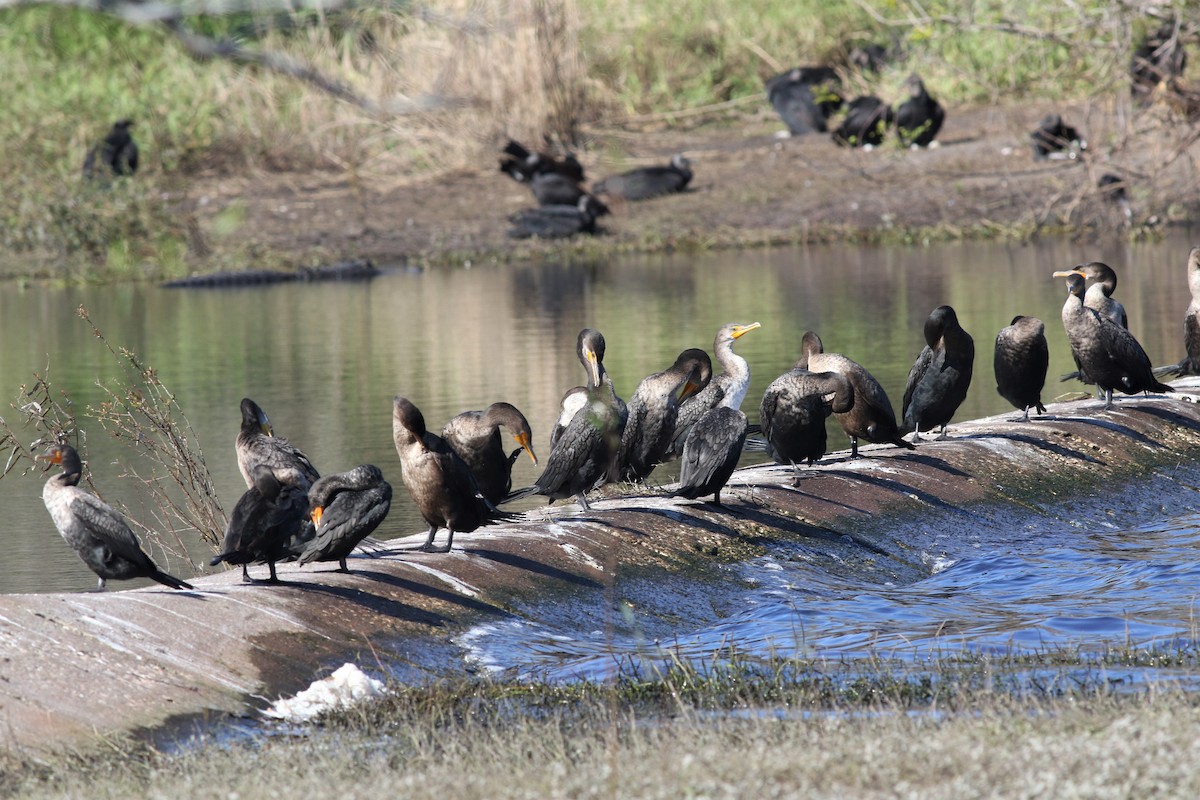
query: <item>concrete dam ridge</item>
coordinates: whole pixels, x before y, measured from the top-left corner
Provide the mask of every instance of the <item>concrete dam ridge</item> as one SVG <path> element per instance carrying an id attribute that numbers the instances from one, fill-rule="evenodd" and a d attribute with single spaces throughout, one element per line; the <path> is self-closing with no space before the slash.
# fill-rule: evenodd
<path id="1" fill-rule="evenodd" d="M 1121 398 L 1109 413 L 1094 399 L 1052 404 L 1047 414 L 1023 424 L 1009 414 L 951 425 L 949 440 L 919 443 L 915 452 L 888 446 L 864 446 L 858 460 L 836 451 L 795 477 L 791 467 L 768 465 L 738 469 L 721 498 L 731 511 L 626 486 L 596 499 L 590 514 L 567 502 L 527 512 L 522 520 L 459 535 L 448 555 L 412 552 L 424 533 L 389 542 L 373 557 L 351 557 L 349 575 L 331 571 L 331 565 L 280 565 L 281 586 L 243 585 L 238 569 L 192 579 L 196 592 L 158 588 L 74 594 L 0 595 L 0 745 L 18 754 L 88 746 L 103 734 L 155 730 L 182 721 L 253 712 L 283 694 L 294 693 L 349 659 L 369 670 L 380 666 L 402 680 L 475 668 L 457 637 L 478 625 L 530 619 L 548 627 L 603 626 L 616 602 L 626 603 L 649 633 L 668 633 L 678 620 L 717 619 L 736 596 L 730 569 L 781 546 L 803 545 L 806 560 L 836 580 L 905 586 L 929 577 L 935 569 L 923 556 L 971 530 L 996 539 L 1040 521 L 1088 523 L 1117 507 L 1133 515 L 1174 506 L 1193 509 L 1200 478 L 1200 379 L 1178 381 L 1175 395 Z"/>

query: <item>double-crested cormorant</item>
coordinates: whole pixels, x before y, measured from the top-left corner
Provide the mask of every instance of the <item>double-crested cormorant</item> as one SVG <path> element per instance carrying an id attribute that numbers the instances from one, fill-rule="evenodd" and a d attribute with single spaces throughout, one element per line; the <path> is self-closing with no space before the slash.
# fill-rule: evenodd
<path id="1" fill-rule="evenodd" d="M 442 431 L 442 438 L 469 467 L 482 494 L 494 505 L 503 501 L 512 488 L 511 469 L 522 451 L 526 452 L 536 466 L 537 458 L 532 448 L 532 432 L 526 417 L 514 406 L 505 402 L 496 402 L 486 409 L 460 413 L 447 422 Z M 503 448 L 500 431 L 501 426 L 506 429 L 519 446 L 509 454 Z"/>
<path id="2" fill-rule="evenodd" d="M 903 425 L 901 433 L 913 432 L 912 441 L 919 441 L 922 426 L 928 431 L 937 426 L 941 426 L 940 438 L 945 438 L 948 423 L 965 398 L 971 381 L 975 351 L 972 337 L 962 328 L 952 307 L 944 305 L 934 309 L 925 321 L 923 329 L 926 344 L 911 369 L 907 379 L 902 408 Z"/>
<path id="3" fill-rule="evenodd" d="M 580 195 L 577 200 L 567 204 L 544 205 L 537 208 L 523 210 L 510 216 L 510 220 L 513 224 L 508 233 L 508 237 L 516 239 L 524 239 L 536 237 L 544 239 L 566 238 L 581 233 L 595 233 L 596 217 L 603 213 L 607 213 L 607 209 L 595 198 L 585 193 Z"/>
<path id="4" fill-rule="evenodd" d="M 714 342 L 714 350 L 725 371 L 714 379 L 704 391 L 709 391 L 716 384 L 723 384 L 717 391 L 720 396 L 717 405 L 704 413 L 691 425 L 684 438 L 680 457 L 681 463 L 680 484 L 674 495 L 692 499 L 714 493 L 714 504 L 720 507 L 720 492 L 736 467 L 746 441 L 748 426 L 746 416 L 739 410 L 749 385 L 750 375 L 748 363 L 732 351 L 733 342 L 745 334 L 760 327 L 760 322 L 747 324 L 729 323 L 720 328 Z"/>
<path id="5" fill-rule="evenodd" d="M 1076 159 L 1087 149 L 1087 142 L 1081 137 L 1076 128 L 1066 124 L 1058 113 L 1052 113 L 1046 115 L 1035 130 L 1030 133 L 1034 160 L 1044 160 L 1053 158 L 1064 159 Z"/>
<path id="6" fill-rule="evenodd" d="M 574 496 L 585 511 L 590 509 L 585 493 L 607 477 L 618 451 L 627 415 L 624 403 L 619 401 L 604 367 L 605 339 L 599 331 L 588 328 L 581 331 L 577 340 L 577 354 L 587 373 L 586 401 L 558 437 L 548 457 L 543 471 L 529 492 L 546 496 L 552 501 Z"/>
<path id="7" fill-rule="evenodd" d="M 641 381 L 628 402 L 628 417 L 624 429 L 612 479 L 636 481 L 647 478 L 656 465 L 663 461 L 675 432 L 679 402 L 699 389 L 699 376 L 709 359 L 703 351 L 693 348 L 682 352 L 668 370 L 652 374 Z"/>
<path id="8" fill-rule="evenodd" d="M 569 153 L 560 160 L 544 152 L 532 152 L 516 141 L 510 139 L 503 150 L 500 160 L 500 170 L 519 182 L 529 182 L 536 174 L 553 173 L 561 175 L 577 183 L 585 181 L 583 166 L 573 154 Z"/>
<path id="9" fill-rule="evenodd" d="M 1044 323 L 1036 318 L 1017 315 L 1010 325 L 1002 329 L 996 337 L 994 355 L 994 369 L 998 393 L 1015 407 L 1023 411 L 1022 421 L 1028 421 L 1030 408 L 1036 408 L 1038 413 L 1045 414 L 1047 410 L 1041 401 L 1041 392 L 1044 385 L 1049 363 L 1048 345 L 1044 332 Z"/>
<path id="10" fill-rule="evenodd" d="M 804 461 L 811 465 L 825 454 L 827 447 L 826 419 L 832 412 L 845 413 L 854 406 L 853 388 L 846 377 L 835 371 L 816 373 L 797 367 L 779 376 L 765 389 L 760 405 L 760 425 L 768 453 L 778 464 L 789 464 L 796 468 Z"/>
<path id="11" fill-rule="evenodd" d="M 120 514 L 97 497 L 78 486 L 82 473 L 82 462 L 76 450 L 68 444 L 55 444 L 36 458 L 61 466 L 62 472 L 50 477 L 44 486 L 42 495 L 43 501 L 63 539 L 98 577 L 98 590 L 104 590 L 107 580 L 125 580 L 137 578 L 148 578 L 175 589 L 194 589 L 191 585 L 160 570 L 141 548 L 137 537 Z"/>
<path id="12" fill-rule="evenodd" d="M 683 191 L 694 176 L 689 160 L 680 153 L 672 156 L 668 165 L 639 168 L 608 177 L 593 186 L 593 191 L 597 194 L 605 195 L 631 201 L 637 201 Z"/>
<path id="13" fill-rule="evenodd" d="M 313 484 L 309 491 L 309 513 L 315 535 L 303 544 L 298 554 L 298 562 L 302 565 L 311 561 L 338 561 L 340 572 L 348 572 L 347 558 L 359 543 L 375 530 L 388 514 L 392 496 L 392 487 L 384 478 L 379 468 L 370 464 L 363 464 L 345 472 L 325 476 Z"/>
<path id="14" fill-rule="evenodd" d="M 841 124 L 831 135 L 836 144 L 852 147 L 877 146 L 881 144 L 894 117 L 891 108 L 876 96 L 861 96 L 848 103 L 846 115 Z"/>
<path id="15" fill-rule="evenodd" d="M 84 177 L 90 179 L 118 176 L 131 176 L 136 172 L 138 165 L 138 148 L 129 131 L 134 121 L 127 119 L 121 119 L 116 122 L 104 139 L 90 148 L 85 158 L 83 169 Z"/>
<path id="16" fill-rule="evenodd" d="M 427 431 L 423 416 L 417 407 L 404 397 L 395 396 L 393 407 L 393 437 L 402 468 L 402 478 L 418 510 L 430 527 L 427 539 L 419 549 L 428 552 L 450 552 L 455 532 L 470 532 L 483 525 L 505 518 L 482 495 L 468 467 L 439 436 Z M 433 546 L 435 535 L 440 526 L 448 529 L 448 543 L 440 549 Z"/>
<path id="17" fill-rule="evenodd" d="M 1083 302 L 1085 306 L 1094 310 L 1100 315 L 1108 318 L 1123 328 L 1128 328 L 1127 314 L 1123 305 L 1112 296 L 1117 284 L 1117 276 L 1112 268 L 1101 262 L 1090 262 L 1073 268 L 1085 276 L 1085 292 Z M 1086 384 L 1095 384 L 1076 358 L 1077 371 L 1062 376 L 1061 381 L 1076 379 Z"/>
<path id="18" fill-rule="evenodd" d="M 587 386 L 575 386 L 568 390 L 563 396 L 560 402 L 560 412 L 551 433 L 550 440 L 550 449 L 554 449 L 559 439 L 565 431 L 576 414 L 587 405 L 589 399 Z"/>
<path id="19" fill-rule="evenodd" d="M 1111 408 L 1113 391 L 1118 389 L 1128 395 L 1144 391 L 1165 392 L 1174 391 L 1172 387 L 1160 383 L 1154 378 L 1150 361 L 1142 347 L 1128 330 L 1115 323 L 1109 318 L 1084 305 L 1086 276 L 1080 268 L 1056 272 L 1053 277 L 1066 277 L 1068 295 L 1062 310 L 1062 319 L 1074 358 L 1080 369 L 1104 393 L 1106 410 Z"/>
<path id="20" fill-rule="evenodd" d="M 802 338 L 803 357 L 796 364 L 813 372 L 837 372 L 845 376 L 852 386 L 854 393 L 854 406 L 848 411 L 834 415 L 851 441 L 851 457 L 858 457 L 858 439 L 862 438 L 873 443 L 890 443 L 906 449 L 915 449 L 913 445 L 901 437 L 890 400 L 879 382 L 864 368 L 856 362 L 840 354 L 824 352 L 822 340 L 815 332 L 807 331 Z"/>
<path id="21" fill-rule="evenodd" d="M 722 326 L 715 335 L 713 352 L 722 372 L 706 382 L 704 376 L 705 370 L 703 360 L 700 365 L 699 384 L 703 388 L 680 405 L 670 452 L 677 457 L 682 455 L 683 445 L 692 427 L 705 413 L 724 404 L 736 409 L 740 407 L 749 386 L 749 366 L 745 359 L 733 351 L 733 342 L 750 331 L 759 328 L 760 324 L 756 322 L 748 325 L 730 323 Z M 725 403 L 726 395 L 732 395 L 729 402 Z M 707 370 L 711 375 L 711 361 Z"/>
<path id="22" fill-rule="evenodd" d="M 1200 375 L 1200 247 L 1193 247 L 1189 253 L 1187 264 L 1187 278 L 1191 299 L 1184 318 L 1184 341 L 1187 355 L 1176 365 L 1155 369 L 1155 375 Z"/>
<path id="23" fill-rule="evenodd" d="M 244 398 L 241 402 L 242 423 L 235 441 L 235 447 L 239 469 L 249 489 L 256 485 L 253 477 L 254 467 L 261 464 L 269 467 L 276 480 L 282 483 L 295 486 L 305 492 L 321 476 L 306 455 L 284 438 L 275 436 L 267 415 L 252 399 Z"/>
<path id="24" fill-rule="evenodd" d="M 248 573 L 248 565 L 254 563 L 267 563 L 269 567 L 269 583 L 278 583 L 275 562 L 286 560 L 294 554 L 295 541 L 301 532 L 308 506 L 306 492 L 296 485 L 280 481 L 267 464 L 257 464 L 252 468 L 252 486 L 240 497 L 233 510 L 225 533 L 221 552 L 210 561 L 211 566 L 224 562 L 242 566 L 243 581 L 253 582 Z"/>
<path id="25" fill-rule="evenodd" d="M 825 66 L 812 67 L 798 67 L 778 75 L 768 80 L 765 86 L 768 100 L 787 126 L 789 135 L 801 135 L 814 132 L 826 132 L 828 118 L 844 104 L 843 99 L 837 90 L 840 79 L 835 70 Z"/>
<path id="26" fill-rule="evenodd" d="M 914 73 L 906 81 L 905 86 L 909 93 L 909 98 L 898 107 L 895 114 L 895 123 L 898 137 L 904 147 L 927 147 L 933 142 L 943 123 L 945 115 L 944 109 L 938 101 L 929 96 L 919 76 Z"/>

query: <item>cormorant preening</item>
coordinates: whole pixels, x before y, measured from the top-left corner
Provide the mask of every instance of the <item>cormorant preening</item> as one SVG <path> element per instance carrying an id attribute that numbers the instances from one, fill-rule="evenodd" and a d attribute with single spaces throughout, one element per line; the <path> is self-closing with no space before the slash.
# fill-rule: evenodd
<path id="1" fill-rule="evenodd" d="M 717 406 L 706 411 L 690 425 L 682 444 L 680 484 L 674 495 L 693 499 L 710 494 L 714 495 L 714 505 L 721 506 L 720 493 L 736 467 L 746 441 L 748 426 L 746 415 L 739 410 L 750 381 L 749 365 L 732 351 L 733 342 L 750 331 L 760 328 L 760 322 L 746 324 L 729 323 L 720 328 L 714 342 L 714 350 L 725 371 L 711 382 L 705 393 L 716 384 L 722 384 L 715 392 L 720 395 Z"/>
<path id="2" fill-rule="evenodd" d="M 907 379 L 902 408 L 902 433 L 913 432 L 912 442 L 919 441 L 922 426 L 929 432 L 934 426 L 941 426 L 940 438 L 946 438 L 946 429 L 951 418 L 965 398 L 971 381 L 975 351 L 972 337 L 962 328 L 952 307 L 944 305 L 934 309 L 925 321 L 923 331 L 926 344 L 911 369 Z"/>
<path id="3" fill-rule="evenodd" d="M 682 352 L 668 370 L 652 374 L 641 381 L 628 402 L 628 415 L 611 480 L 641 481 L 647 478 L 656 465 L 663 461 L 675 433 L 679 403 L 699 389 L 699 376 L 709 360 L 707 354 L 694 348 Z"/>
<path id="4" fill-rule="evenodd" d="M 121 119 L 114 123 L 113 127 L 103 140 L 88 150 L 83 167 L 83 176 L 88 179 L 134 175 L 138 166 L 138 148 L 129 131 L 134 121 L 127 119 Z"/>
<path id="5" fill-rule="evenodd" d="M 276 479 L 282 483 L 295 486 L 306 493 L 311 485 L 321 476 L 306 455 L 284 438 L 275 436 L 267 415 L 252 399 L 244 398 L 241 402 L 242 425 L 234 443 L 239 468 L 248 488 L 255 486 L 253 475 L 254 467 L 260 464 L 268 466 Z"/>
<path id="6" fill-rule="evenodd" d="M 375 530 L 388 514 L 393 492 L 390 483 L 385 480 L 379 468 L 370 464 L 363 464 L 345 472 L 325 476 L 313 484 L 309 491 L 309 515 L 313 526 L 314 536 L 299 547 L 298 562 L 302 565 L 311 561 L 338 561 L 340 572 L 348 572 L 347 558 L 359 543 Z"/>
<path id="7" fill-rule="evenodd" d="M 933 142 L 943 123 L 945 115 L 944 109 L 937 100 L 929 96 L 919 76 L 914 73 L 906 81 L 905 86 L 909 93 L 909 98 L 898 107 L 895 114 L 895 123 L 898 137 L 903 147 L 927 147 Z"/>
<path id="8" fill-rule="evenodd" d="M 1068 295 L 1062 311 L 1062 319 L 1074 358 L 1080 369 L 1104 393 L 1106 410 L 1111 408 L 1113 391 L 1119 390 L 1127 394 L 1135 394 L 1142 391 L 1169 392 L 1174 389 L 1157 381 L 1153 375 L 1150 361 L 1142 347 L 1129 331 L 1114 322 L 1109 318 L 1084 305 L 1086 275 L 1081 269 L 1055 272 L 1053 277 L 1066 277 Z"/>
<path id="9" fill-rule="evenodd" d="M 1036 318 L 1017 315 L 1011 324 L 1000 331 L 996 337 L 994 355 L 994 370 L 998 393 L 1015 407 L 1023 411 L 1022 421 L 1028 421 L 1030 407 L 1035 408 L 1042 415 L 1047 411 L 1041 401 L 1041 391 L 1044 385 L 1049 363 L 1048 345 L 1044 332 L 1044 323 Z"/>
<path id="10" fill-rule="evenodd" d="M 625 404 L 619 400 L 604 367 L 605 339 L 599 331 L 587 328 L 581 331 L 577 340 L 577 354 L 587 373 L 586 401 L 559 435 L 548 457 L 543 471 L 528 493 L 544 495 L 552 501 L 575 496 L 584 510 L 591 510 L 585 493 L 605 479 L 618 452 L 627 416 Z"/>
<path id="11" fill-rule="evenodd" d="M 858 457 L 858 439 L 862 438 L 873 443 L 889 443 L 908 449 L 915 449 L 913 444 L 903 439 L 899 432 L 891 402 L 883 388 L 869 372 L 856 362 L 840 354 L 824 352 L 822 340 L 815 332 L 809 331 L 803 335 L 802 346 L 803 355 L 797 366 L 815 372 L 837 372 L 845 376 L 852 385 L 854 393 L 854 406 L 848 411 L 834 415 L 851 441 L 851 457 Z"/>
<path id="12" fill-rule="evenodd" d="M 683 192 L 694 175 L 689 160 L 680 153 L 672 156 L 668 165 L 639 168 L 606 178 L 593 186 L 594 193 L 631 201 L 648 199 L 672 193 Z"/>
<path id="13" fill-rule="evenodd" d="M 395 396 L 393 408 L 393 437 L 402 468 L 402 478 L 418 510 L 430 527 L 427 539 L 419 549 L 428 552 L 450 552 L 455 532 L 470 532 L 481 526 L 505 518 L 482 495 L 468 467 L 441 437 L 427 431 L 423 415 L 407 398 Z M 441 526 L 449 529 L 446 547 L 435 548 L 433 544 L 436 532 Z"/>
<path id="14" fill-rule="evenodd" d="M 236 503 L 227 526 L 221 552 L 211 560 L 210 565 L 214 566 L 222 562 L 243 566 L 243 581 L 253 582 L 248 573 L 248 565 L 252 563 L 267 563 L 269 567 L 269 583 L 278 583 L 275 563 L 287 559 L 294 554 L 294 545 L 301 532 L 308 506 L 306 492 L 295 485 L 280 481 L 269 466 L 257 463 L 252 470 L 252 484 Z"/>
<path id="15" fill-rule="evenodd" d="M 78 486 L 82 473 L 82 462 L 76 450 L 68 444 L 56 444 L 35 458 L 62 466 L 62 472 L 51 476 L 44 486 L 42 494 L 43 501 L 63 539 L 98 577 L 98 590 L 104 590 L 107 580 L 125 580 L 137 578 L 148 578 L 175 589 L 194 589 L 191 585 L 160 570 L 141 548 L 139 541 L 121 514 L 97 497 Z"/>
<path id="16" fill-rule="evenodd" d="M 590 195 L 584 193 L 579 196 L 577 201 L 566 204 L 543 205 L 537 208 L 523 210 L 514 214 L 509 218 L 513 225 L 508 232 L 509 238 L 522 239 L 537 237 L 544 239 L 566 238 L 581 233 L 595 233 L 596 216 L 608 211 L 602 204 Z"/>
<path id="17" fill-rule="evenodd" d="M 840 79 L 835 70 L 829 67 L 797 67 L 769 79 L 765 85 L 768 100 L 787 126 L 790 135 L 801 135 L 814 132 L 826 132 L 828 118 L 843 105 L 844 101 L 837 89 Z"/>
<path id="18" fill-rule="evenodd" d="M 1187 264 L 1187 278 L 1191 299 L 1184 318 L 1184 341 L 1187 355 L 1176 365 L 1155 369 L 1155 375 L 1200 375 L 1200 247 L 1193 247 L 1189 253 Z"/>
<path id="19" fill-rule="evenodd" d="M 765 389 L 760 405 L 760 428 L 766 443 L 766 451 L 778 464 L 789 464 L 796 468 L 804 461 L 811 465 L 825 454 L 827 447 L 826 419 L 832 412 L 845 413 L 854 406 L 853 388 L 846 377 L 836 372 L 816 373 L 797 367 L 779 376 Z"/>
<path id="20" fill-rule="evenodd" d="M 733 351 L 733 342 L 750 331 L 760 327 L 759 323 L 744 325 L 729 323 L 719 328 L 714 339 L 714 355 L 723 372 L 706 380 L 705 374 L 711 375 L 711 361 L 706 365 L 701 358 L 697 384 L 703 388 L 680 405 L 670 452 L 671 457 L 681 457 L 685 440 L 696 421 L 709 411 L 722 405 L 727 395 L 734 395 L 726 405 L 739 409 L 749 386 L 749 365 L 744 359 Z"/>
<path id="21" fill-rule="evenodd" d="M 573 154 L 569 153 L 560 160 L 546 153 L 530 151 L 518 142 L 510 139 L 503 150 L 500 160 L 500 170 L 519 182 L 529 182 L 536 174 L 553 173 L 561 175 L 577 183 L 585 181 L 583 166 Z"/>
<path id="22" fill-rule="evenodd" d="M 1037 128 L 1030 133 L 1034 160 L 1042 160 L 1053 158 L 1077 159 L 1087 147 L 1087 142 L 1081 137 L 1076 128 L 1066 124 L 1058 113 L 1051 113 L 1044 117 Z"/>
<path id="23" fill-rule="evenodd" d="M 860 96 L 848 104 L 846 115 L 841 124 L 831 135 L 836 144 L 853 147 L 876 146 L 881 144 L 888 128 L 892 124 L 894 116 L 890 107 L 876 96 Z"/>
<path id="24" fill-rule="evenodd" d="M 494 505 L 503 501 L 512 488 L 511 469 L 522 451 L 526 452 L 536 466 L 537 458 L 532 448 L 532 432 L 526 417 L 514 406 L 505 402 L 497 402 L 490 405 L 487 409 L 462 412 L 447 422 L 442 431 L 442 438 L 469 467 L 483 496 Z M 509 454 L 503 448 L 500 430 L 501 426 L 506 429 L 519 446 Z"/>

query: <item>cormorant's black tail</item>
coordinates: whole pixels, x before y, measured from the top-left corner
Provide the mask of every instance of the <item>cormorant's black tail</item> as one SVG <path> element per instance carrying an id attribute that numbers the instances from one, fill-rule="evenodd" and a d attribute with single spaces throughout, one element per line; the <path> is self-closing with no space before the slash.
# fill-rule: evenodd
<path id="1" fill-rule="evenodd" d="M 496 504 L 502 505 L 532 496 L 539 492 L 539 487 L 536 485 L 531 485 L 510 492 Z"/>
<path id="2" fill-rule="evenodd" d="M 174 589 L 185 590 L 194 590 L 195 587 L 160 570 L 148 576 L 152 579 Z"/>

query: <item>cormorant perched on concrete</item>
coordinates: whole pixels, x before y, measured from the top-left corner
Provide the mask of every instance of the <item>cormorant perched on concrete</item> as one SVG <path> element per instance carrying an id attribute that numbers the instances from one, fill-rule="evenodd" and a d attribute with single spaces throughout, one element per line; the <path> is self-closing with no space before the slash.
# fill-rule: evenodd
<path id="1" fill-rule="evenodd" d="M 490 405 L 487 409 L 462 412 L 447 422 L 442 431 L 442 438 L 469 467 L 483 496 L 494 505 L 503 501 L 512 488 L 511 470 L 520 453 L 525 451 L 536 466 L 537 458 L 532 448 L 532 432 L 526 417 L 514 406 L 506 402 L 498 402 Z M 519 446 L 509 454 L 503 448 L 500 427 L 505 428 Z"/>
<path id="2" fill-rule="evenodd" d="M 510 139 L 503 150 L 500 160 L 500 170 L 519 182 L 529 182 L 536 174 L 553 173 L 561 175 L 577 183 L 582 183 L 585 179 L 583 166 L 573 154 L 569 153 L 560 160 L 544 152 L 531 152 L 517 141 Z"/>
<path id="3" fill-rule="evenodd" d="M 514 224 L 507 233 L 510 238 L 523 239 L 536 237 L 544 239 L 566 238 L 581 233 L 595 233 L 596 216 L 607 211 L 601 203 L 589 194 L 583 193 L 570 204 L 543 205 L 537 208 L 523 210 L 512 215 L 509 220 Z"/>
<path id="4" fill-rule="evenodd" d="M 608 177 L 593 186 L 593 193 L 632 201 L 637 201 L 683 191 L 694 175 L 688 159 L 680 153 L 672 156 L 668 165 L 639 168 Z"/>
<path id="5" fill-rule="evenodd" d="M 302 565 L 311 561 L 338 561 L 340 572 L 348 572 L 347 558 L 359 543 L 374 531 L 388 515 L 393 491 L 389 482 L 385 480 L 380 469 L 373 464 L 363 464 L 345 472 L 325 476 L 313 484 L 309 492 L 309 513 L 314 537 L 302 543 L 298 553 L 298 563 Z"/>
<path id="6" fill-rule="evenodd" d="M 675 432 L 679 403 L 700 389 L 700 375 L 704 365 L 709 362 L 707 354 L 694 348 L 682 352 L 669 369 L 652 374 L 641 381 L 628 402 L 628 416 L 611 480 L 643 481 L 665 457 Z"/>
<path id="7" fill-rule="evenodd" d="M 925 345 L 911 369 L 907 379 L 902 408 L 902 433 L 913 432 L 912 442 L 919 441 L 922 426 L 928 431 L 937 426 L 941 426 L 940 438 L 946 438 L 946 429 L 950 420 L 965 398 L 971 382 L 975 352 L 973 338 L 961 327 L 954 309 L 946 304 L 933 309 L 923 325 Z"/>
<path id="8" fill-rule="evenodd" d="M 833 132 L 832 137 L 836 144 L 853 147 L 876 146 L 881 144 L 888 128 L 892 124 L 894 116 L 890 107 L 876 96 L 861 96 L 848 103 L 846 115 L 839 127 Z"/>
<path id="9" fill-rule="evenodd" d="M 834 415 L 851 441 L 851 457 L 858 457 L 858 439 L 862 438 L 873 443 L 890 443 L 906 449 L 915 449 L 914 445 L 902 438 L 899 432 L 891 402 L 883 388 L 868 371 L 856 362 L 840 354 L 824 352 L 822 340 L 815 332 L 807 331 L 802 338 L 802 357 L 796 366 L 815 372 L 838 372 L 848 379 L 854 389 L 854 406 L 848 411 Z"/>
<path id="10" fill-rule="evenodd" d="M 129 131 L 134 124 L 131 119 L 119 119 L 104 139 L 88 150 L 83 167 L 83 177 L 90 179 L 108 178 L 114 176 L 132 176 L 138 168 L 138 148 Z"/>
<path id="11" fill-rule="evenodd" d="M 760 405 L 760 425 L 768 453 L 777 464 L 789 464 L 796 468 L 804 461 L 811 465 L 825 454 L 827 447 L 826 419 L 832 412 L 845 413 L 854 406 L 854 390 L 846 377 L 836 372 L 815 373 L 799 367 L 795 367 L 774 380 L 764 392 Z"/>
<path id="12" fill-rule="evenodd" d="M 1174 392 L 1172 387 L 1160 383 L 1154 378 L 1150 361 L 1142 347 L 1129 331 L 1084 304 L 1086 275 L 1078 268 L 1071 270 L 1055 272 L 1053 277 L 1065 277 L 1068 293 L 1062 312 L 1062 319 L 1074 358 L 1080 369 L 1104 393 L 1106 410 L 1111 408 L 1113 391 L 1118 390 L 1128 394 L 1143 392 Z"/>
<path id="13" fill-rule="evenodd" d="M 681 456 L 684 443 L 692 425 L 707 412 L 722 405 L 727 395 L 735 395 L 726 405 L 739 409 L 749 386 L 749 366 L 745 359 L 733 351 L 733 342 L 750 331 L 760 327 L 759 323 L 744 325 L 729 323 L 721 327 L 715 335 L 713 352 L 722 372 L 706 381 L 705 373 L 711 374 L 711 360 L 706 371 L 702 360 L 698 379 L 703 388 L 680 405 L 670 452 L 673 457 Z"/>
<path id="14" fill-rule="evenodd" d="M 1155 375 L 1200 375 L 1200 247 L 1194 247 L 1190 250 L 1187 262 L 1187 278 L 1191 299 L 1184 318 L 1184 342 L 1187 354 L 1178 364 L 1155 369 Z"/>
<path id="15" fill-rule="evenodd" d="M 222 544 L 221 552 L 210 561 L 211 566 L 224 562 L 242 566 L 243 581 L 253 582 L 248 573 L 248 565 L 254 563 L 267 563 L 269 567 L 268 583 L 278 583 L 275 562 L 286 560 L 294 554 L 294 545 L 301 532 L 308 507 L 306 492 L 295 485 L 280 481 L 269 466 L 259 463 L 252 468 L 252 485 L 239 499 L 230 517 Z"/>
<path id="16" fill-rule="evenodd" d="M 934 140 L 944 121 L 945 111 L 938 101 L 929 96 L 919 76 L 914 73 L 906 80 L 905 86 L 909 93 L 909 98 L 898 107 L 895 114 L 895 123 L 898 136 L 903 147 L 928 147 Z"/>
<path id="17" fill-rule="evenodd" d="M 1077 158 L 1087 149 L 1087 143 L 1075 128 L 1065 123 L 1060 114 L 1052 113 L 1044 117 L 1037 128 L 1030 133 L 1034 160 L 1043 160 L 1052 158 L 1071 159 Z"/>
<path id="18" fill-rule="evenodd" d="M 837 90 L 840 79 L 835 70 L 829 67 L 814 67 L 798 67 L 773 77 L 765 84 L 768 100 L 788 127 L 789 135 L 801 135 L 814 132 L 826 132 L 828 120 L 845 102 Z"/>
<path id="19" fill-rule="evenodd" d="M 1040 399 L 1049 364 L 1048 344 L 1044 332 L 1044 323 L 1036 318 L 1017 315 L 1010 325 L 1002 329 L 996 337 L 993 362 L 998 394 L 1024 413 L 1021 421 L 1028 421 L 1030 408 L 1035 408 L 1040 415 L 1047 412 Z"/>
<path id="20" fill-rule="evenodd" d="M 240 407 L 242 420 L 240 429 L 235 441 L 235 448 L 239 469 L 249 489 L 256 485 L 253 476 L 254 467 L 260 464 L 268 466 L 278 482 L 298 487 L 305 493 L 320 476 L 308 457 L 285 438 L 275 436 L 270 422 L 264 411 L 252 399 L 244 398 Z"/>
<path id="21" fill-rule="evenodd" d="M 63 539 L 98 577 L 98 590 L 105 589 L 107 580 L 127 580 L 137 578 L 148 578 L 175 589 L 194 589 L 191 585 L 160 570 L 141 548 L 139 541 L 122 515 L 97 497 L 78 486 L 82 473 L 82 462 L 76 450 L 68 444 L 56 444 L 35 458 L 61 466 L 62 472 L 51 476 L 44 486 L 42 494 L 43 501 Z"/>

